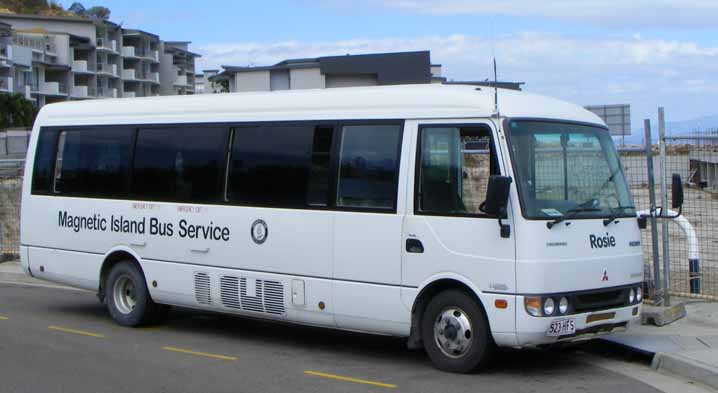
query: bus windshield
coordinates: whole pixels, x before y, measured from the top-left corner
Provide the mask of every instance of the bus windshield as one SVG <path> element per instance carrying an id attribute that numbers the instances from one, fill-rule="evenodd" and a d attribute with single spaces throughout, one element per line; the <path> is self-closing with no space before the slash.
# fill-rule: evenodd
<path id="1" fill-rule="evenodd" d="M 514 120 L 509 122 L 509 139 L 522 209 L 525 217 L 531 219 L 555 219 L 569 215 L 578 218 L 587 218 L 635 216 L 636 212 L 626 182 L 612 139 L 606 129 L 598 127 L 559 122 Z"/>

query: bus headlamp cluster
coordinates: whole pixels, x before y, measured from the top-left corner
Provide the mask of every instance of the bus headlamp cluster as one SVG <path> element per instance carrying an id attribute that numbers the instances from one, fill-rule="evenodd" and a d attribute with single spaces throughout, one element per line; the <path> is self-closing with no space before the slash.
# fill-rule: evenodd
<path id="1" fill-rule="evenodd" d="M 633 304 L 640 303 L 642 300 L 643 296 L 642 291 L 642 287 L 638 286 L 639 287 L 631 288 L 628 295 L 628 300 L 629 304 Z"/>
<path id="2" fill-rule="evenodd" d="M 564 296 L 558 297 L 534 297 L 528 296 L 524 298 L 525 308 L 528 314 L 536 317 L 547 316 L 557 316 L 566 315 L 569 311 L 569 302 L 568 298 Z"/>

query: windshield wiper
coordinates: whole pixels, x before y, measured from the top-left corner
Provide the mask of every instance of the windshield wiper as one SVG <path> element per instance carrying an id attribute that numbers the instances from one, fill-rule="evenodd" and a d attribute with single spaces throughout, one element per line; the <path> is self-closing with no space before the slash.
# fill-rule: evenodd
<path id="1" fill-rule="evenodd" d="M 611 214 L 607 218 L 603 220 L 603 225 L 606 226 L 615 221 L 620 215 L 620 213 L 626 209 L 635 209 L 635 206 L 619 206 L 611 209 Z"/>
<path id="2" fill-rule="evenodd" d="M 590 207 L 578 206 L 567 211 L 566 214 L 553 220 L 554 221 L 547 222 L 546 226 L 550 229 L 554 226 L 560 223 L 573 218 L 579 213 L 584 212 L 589 212 L 600 211 L 601 209 L 594 207 Z"/>

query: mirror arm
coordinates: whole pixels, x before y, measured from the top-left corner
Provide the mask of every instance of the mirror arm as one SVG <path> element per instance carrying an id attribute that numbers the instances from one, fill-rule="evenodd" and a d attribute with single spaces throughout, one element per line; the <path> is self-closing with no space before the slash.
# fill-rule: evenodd
<path id="1" fill-rule="evenodd" d="M 510 238 L 511 228 L 509 224 L 504 224 L 502 220 L 503 219 L 507 218 L 506 208 L 504 207 L 503 206 L 497 216 L 498 222 L 500 229 L 500 234 L 502 238 Z"/>

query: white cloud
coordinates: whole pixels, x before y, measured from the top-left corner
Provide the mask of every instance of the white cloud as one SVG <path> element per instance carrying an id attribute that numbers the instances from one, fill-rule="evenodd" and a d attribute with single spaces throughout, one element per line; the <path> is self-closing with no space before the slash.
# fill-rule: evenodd
<path id="1" fill-rule="evenodd" d="M 707 28 L 714 28 L 718 14 L 718 1 L 712 0 L 540 0 L 496 0 L 492 1 L 478 0 L 370 0 L 367 4 L 425 14 L 448 15 L 497 15 L 513 17 L 543 18 L 575 23 L 589 23 L 594 25 L 620 27 Z M 357 1 L 339 0 L 324 0 L 328 4 L 359 6 Z"/>
<path id="2" fill-rule="evenodd" d="M 431 50 L 432 62 L 443 64 L 444 76 L 458 80 L 481 80 L 492 77 L 492 51 L 496 53 L 500 80 L 526 81 L 526 90 L 558 97 L 581 104 L 630 103 L 634 106 L 635 122 L 647 112 L 652 114 L 656 106 L 663 105 L 684 117 L 718 112 L 711 103 L 718 101 L 718 47 L 706 47 L 687 41 L 673 41 L 649 39 L 638 36 L 601 38 L 573 37 L 557 34 L 522 32 L 497 37 L 493 40 L 471 35 L 428 36 L 412 38 L 357 39 L 316 42 L 287 41 L 266 43 L 251 42 L 203 45 L 197 49 L 203 55 L 200 66 L 207 68 L 223 65 L 268 65 L 289 58 L 415 50 Z"/>

